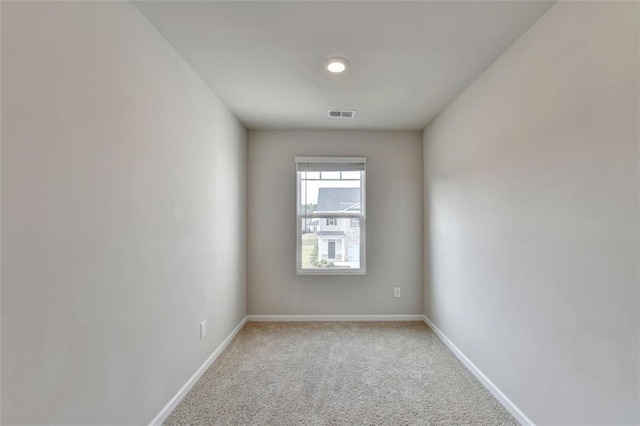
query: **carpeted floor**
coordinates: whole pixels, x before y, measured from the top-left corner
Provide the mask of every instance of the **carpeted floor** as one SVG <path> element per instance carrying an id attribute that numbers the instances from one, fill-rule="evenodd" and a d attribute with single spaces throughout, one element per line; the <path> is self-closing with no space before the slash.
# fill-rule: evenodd
<path id="1" fill-rule="evenodd" d="M 164 422 L 168 425 L 502 425 L 519 424 L 454 356 L 425 324 L 420 322 L 306 322 L 302 323 L 248 323 Z"/>

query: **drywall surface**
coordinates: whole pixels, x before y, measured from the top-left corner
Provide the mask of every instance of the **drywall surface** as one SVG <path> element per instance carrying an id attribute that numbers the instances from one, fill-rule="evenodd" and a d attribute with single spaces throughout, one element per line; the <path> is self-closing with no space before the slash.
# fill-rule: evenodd
<path id="1" fill-rule="evenodd" d="M 638 249 L 638 3 L 604 2 L 560 2 L 553 7 L 424 131 L 426 252 L 425 313 L 535 424 L 639 424 L 638 367 L 639 302 Z"/>
<path id="2" fill-rule="evenodd" d="M 145 424 L 151 420 L 246 314 L 245 241 L 246 131 L 132 4 L 125 2 L 3 2 L 2 7 L 2 230 L 2 424 Z M 208 320 L 207 336 L 199 340 L 199 322 Z"/>
<path id="3" fill-rule="evenodd" d="M 420 132 L 334 131 L 311 131 L 250 131 L 248 141 L 248 312 L 255 315 L 396 314 L 422 314 L 422 145 Z M 367 156 L 366 196 L 367 210 L 366 229 L 367 276 L 296 276 L 296 179 L 294 156 Z M 393 287 L 402 287 L 402 298 L 393 298 Z"/>

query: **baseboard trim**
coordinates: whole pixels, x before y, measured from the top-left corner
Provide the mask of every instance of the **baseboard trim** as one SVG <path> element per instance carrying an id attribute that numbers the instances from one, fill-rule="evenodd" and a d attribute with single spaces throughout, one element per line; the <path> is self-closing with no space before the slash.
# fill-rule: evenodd
<path id="1" fill-rule="evenodd" d="M 319 321 L 423 321 L 423 315 L 419 314 L 401 314 L 399 315 L 248 315 L 248 321 L 253 322 L 296 322 Z"/>
<path id="2" fill-rule="evenodd" d="M 440 330 L 425 314 L 422 319 L 451 351 L 466 367 L 484 386 L 522 425 L 529 426 L 535 426 L 532 420 L 527 417 L 483 372 Z"/>
<path id="3" fill-rule="evenodd" d="M 248 320 L 246 315 L 241 321 L 204 362 L 179 390 L 153 419 L 148 425 L 151 426 L 161 425 L 179 403 L 205 372 L 224 350 L 243 327 Z"/>

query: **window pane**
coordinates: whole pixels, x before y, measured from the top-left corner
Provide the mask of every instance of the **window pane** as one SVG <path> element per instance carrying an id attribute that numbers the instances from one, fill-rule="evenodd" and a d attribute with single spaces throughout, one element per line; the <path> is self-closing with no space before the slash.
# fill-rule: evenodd
<path id="1" fill-rule="evenodd" d="M 338 171 L 324 171 L 326 172 L 321 172 L 321 179 L 326 180 L 339 180 L 341 179 L 340 172 Z"/>
<path id="2" fill-rule="evenodd" d="M 360 179 L 360 173 L 362 172 L 356 171 L 345 171 L 343 172 L 342 173 L 342 179 Z"/>
<path id="3" fill-rule="evenodd" d="M 357 174 L 357 179 L 354 179 L 352 174 L 349 178 L 343 176 L 348 173 L 342 172 L 343 178 L 340 180 L 340 172 L 322 172 L 323 178 L 319 180 L 309 177 L 310 173 L 298 172 L 300 183 L 300 203 L 299 210 L 300 214 L 316 212 L 359 212 L 361 209 L 361 174 L 364 172 L 347 172 Z M 337 174 L 337 179 L 323 179 L 328 173 Z"/>
<path id="4" fill-rule="evenodd" d="M 300 257 L 302 269 L 309 270 L 339 270 L 360 269 L 360 221 L 352 218 L 317 218 L 313 219 L 301 218 L 302 240 Z"/>
<path id="5" fill-rule="evenodd" d="M 303 173 L 306 173 L 306 175 L 302 175 L 307 179 L 320 179 L 320 172 L 316 172 L 308 171 Z"/>

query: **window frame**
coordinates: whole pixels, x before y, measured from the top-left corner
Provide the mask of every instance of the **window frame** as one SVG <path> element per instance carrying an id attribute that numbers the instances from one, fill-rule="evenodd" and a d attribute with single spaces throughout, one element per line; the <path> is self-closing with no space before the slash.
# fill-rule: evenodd
<path id="1" fill-rule="evenodd" d="M 367 275 L 366 264 L 366 171 L 367 157 L 302 157 L 296 156 L 294 159 L 295 163 L 296 187 L 296 275 L 333 275 L 337 276 L 360 275 Z M 361 164 L 363 168 L 360 171 L 360 188 L 361 204 L 359 213 L 347 212 L 340 212 L 334 213 L 320 212 L 310 213 L 301 211 L 301 182 L 300 173 L 297 168 L 299 163 L 333 164 L 337 165 L 342 164 Z M 329 219 L 350 218 L 358 218 L 360 227 L 360 268 L 346 269 L 332 269 L 328 268 L 306 269 L 302 269 L 302 220 L 310 218 Z"/>

